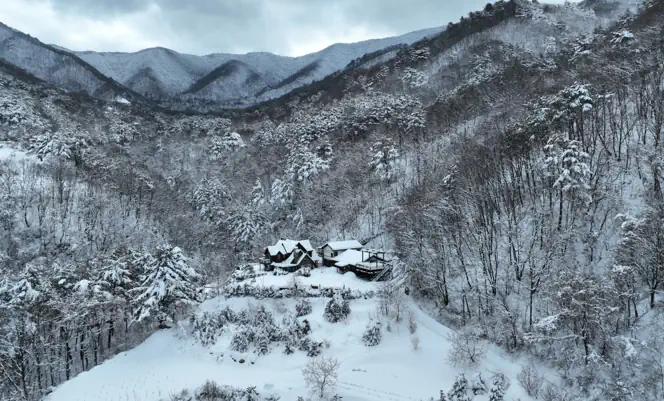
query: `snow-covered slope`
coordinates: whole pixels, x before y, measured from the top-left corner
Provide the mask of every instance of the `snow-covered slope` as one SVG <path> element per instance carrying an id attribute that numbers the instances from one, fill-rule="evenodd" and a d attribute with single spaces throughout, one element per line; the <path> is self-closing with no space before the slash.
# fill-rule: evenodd
<path id="1" fill-rule="evenodd" d="M 299 57 L 285 57 L 263 52 L 240 55 L 226 54 L 214 54 L 199 56 L 178 53 L 164 48 L 152 48 L 133 53 L 102 53 L 87 51 L 74 53 L 106 75 L 134 90 L 149 97 L 168 97 L 187 92 L 187 97 L 216 102 L 250 104 L 280 96 L 294 89 L 320 79 L 344 68 L 352 61 L 366 54 L 399 44 L 411 44 L 419 40 L 439 33 L 443 28 L 433 28 L 418 31 L 395 37 L 371 40 L 349 44 L 336 44 L 318 52 Z M 219 74 L 219 70 L 229 65 L 246 67 L 237 70 L 237 77 L 228 78 L 230 74 Z"/>
<path id="2" fill-rule="evenodd" d="M 132 97 L 125 89 L 84 61 L 68 52 L 43 44 L 36 39 L 0 23 L 0 58 L 13 65 L 45 81 L 69 91 L 81 91 L 97 97 L 108 99 L 121 95 L 125 97 Z"/>
<path id="3" fill-rule="evenodd" d="M 313 311 L 299 320 L 306 319 L 310 322 L 312 341 L 328 341 L 331 346 L 323 351 L 323 355 L 336 357 L 340 363 L 337 391 L 346 401 L 422 400 L 438 395 L 440 390 L 450 390 L 458 373 L 465 373 L 470 382 L 476 372 L 480 372 L 490 387 L 492 375 L 502 372 L 511 384 L 507 391 L 506 399 L 530 400 L 518 383 L 516 377 L 520 369 L 519 361 L 507 356 L 496 348 L 489 347 L 486 356 L 479 365 L 469 370 L 450 366 L 445 360 L 451 345 L 448 336 L 453 332 L 427 315 L 409 298 L 405 304 L 412 312 L 418 327 L 417 331 L 420 341 L 419 349 L 413 350 L 406 321 L 392 324 L 391 332 L 383 331 L 383 339 L 379 345 L 370 348 L 364 345 L 362 336 L 368 322 L 377 315 L 377 298 L 355 300 L 350 302 L 351 314 L 346 322 L 330 323 L 323 318 L 327 298 L 311 298 Z M 215 345 L 207 347 L 173 329 L 157 332 L 136 348 L 121 354 L 99 366 L 61 385 L 48 397 L 48 401 L 85 401 L 94 393 L 96 401 L 119 401 L 129 399 L 137 401 L 159 401 L 183 389 L 193 389 L 200 386 L 208 379 L 227 385 L 243 388 L 254 385 L 261 394 L 279 394 L 283 400 L 293 400 L 307 393 L 301 370 L 310 358 L 298 350 L 293 355 L 284 355 L 282 345 L 272 349 L 268 355 L 236 354 L 228 350 L 235 329 L 227 327 Z M 252 298 L 220 298 L 208 300 L 199 307 L 201 312 L 219 312 L 228 307 L 237 311 L 264 306 L 278 321 L 295 308 L 295 300 L 259 300 Z M 330 269 L 319 274 L 318 280 L 327 284 L 336 276 L 345 286 L 364 290 L 375 283 L 362 282 L 350 274 L 343 277 Z M 477 395 L 475 401 L 488 401 L 488 395 Z M 247 363 L 234 362 L 246 357 Z"/>

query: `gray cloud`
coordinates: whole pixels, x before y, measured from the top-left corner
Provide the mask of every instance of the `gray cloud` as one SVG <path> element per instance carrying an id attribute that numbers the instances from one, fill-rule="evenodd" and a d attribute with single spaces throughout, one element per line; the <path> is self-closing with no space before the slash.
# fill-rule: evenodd
<path id="1" fill-rule="evenodd" d="M 61 28 L 69 31 L 58 34 L 59 30 L 51 21 L 51 29 L 40 28 L 39 17 L 23 18 L 17 28 L 25 30 L 44 41 L 79 50 L 81 46 L 88 46 L 90 50 L 138 50 L 138 46 L 153 44 L 173 48 L 178 51 L 199 54 L 218 52 L 231 52 L 268 51 L 285 55 L 317 50 L 336 42 L 361 40 L 390 35 L 397 35 L 420 29 L 446 25 L 471 11 L 482 8 L 488 0 L 4 0 L 19 6 L 32 7 L 49 7 L 58 17 L 71 22 Z M 88 35 L 83 30 L 105 23 L 109 33 L 99 40 L 100 33 Z M 78 39 L 73 43 L 66 43 L 72 35 Z M 89 22 L 76 24 L 77 20 Z"/>
<path id="2" fill-rule="evenodd" d="M 56 11 L 69 14 L 79 14 L 101 18 L 107 18 L 111 16 L 121 15 L 127 13 L 143 10 L 151 4 L 153 0 L 55 0 L 50 2 Z"/>

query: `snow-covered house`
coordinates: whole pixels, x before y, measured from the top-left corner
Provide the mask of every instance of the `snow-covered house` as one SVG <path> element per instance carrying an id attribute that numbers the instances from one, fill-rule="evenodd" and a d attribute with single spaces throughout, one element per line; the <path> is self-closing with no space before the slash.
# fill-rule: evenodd
<path id="1" fill-rule="evenodd" d="M 355 240 L 347 240 L 343 241 L 337 241 L 329 242 L 320 247 L 319 249 L 322 256 L 324 266 L 334 266 L 336 262 L 334 258 L 345 251 L 352 250 L 358 251 L 364 247 L 359 241 Z"/>
<path id="2" fill-rule="evenodd" d="M 260 262 L 265 266 L 266 270 L 271 270 L 275 267 L 282 267 L 290 266 L 287 270 L 291 269 L 295 266 L 300 266 L 307 263 L 307 259 L 312 262 L 312 267 L 316 267 L 320 259 L 309 240 L 293 240 L 286 239 L 277 241 L 276 245 L 268 246 L 264 249 L 264 257 Z M 292 271 L 296 270 L 300 267 L 296 267 Z"/>
<path id="3" fill-rule="evenodd" d="M 381 279 L 388 278 L 392 267 L 390 259 L 385 251 L 369 249 L 360 249 L 362 250 L 349 249 L 335 257 L 333 259 L 337 268 L 340 273 L 353 272 L 360 278 L 371 279 Z"/>
<path id="4" fill-rule="evenodd" d="M 290 272 L 294 272 L 304 267 L 313 268 L 317 267 L 317 262 L 307 253 L 298 248 L 293 251 L 287 259 L 282 262 L 276 262 L 271 264 L 272 268 L 278 268 Z"/>

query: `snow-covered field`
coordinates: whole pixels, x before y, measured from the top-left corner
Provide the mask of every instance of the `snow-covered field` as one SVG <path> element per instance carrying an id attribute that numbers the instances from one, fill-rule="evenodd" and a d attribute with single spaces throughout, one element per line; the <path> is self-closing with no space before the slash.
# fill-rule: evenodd
<path id="1" fill-rule="evenodd" d="M 0 160 L 5 160 L 9 159 L 18 160 L 26 158 L 28 155 L 24 152 L 11 147 L 7 144 L 0 142 Z"/>
<path id="2" fill-rule="evenodd" d="M 451 331 L 427 315 L 409 297 L 406 304 L 413 313 L 418 326 L 417 333 L 420 339 L 420 349 L 413 350 L 406 321 L 397 324 L 392 322 L 392 332 L 383 331 L 383 341 L 376 347 L 366 347 L 362 341 L 362 335 L 369 320 L 378 316 L 376 299 L 360 299 L 350 302 L 351 313 L 347 321 L 333 324 L 326 321 L 323 316 L 327 298 L 312 298 L 313 313 L 299 319 L 308 319 L 312 329 L 310 336 L 313 341 L 329 341 L 330 347 L 323 350 L 323 355 L 336 357 L 341 362 L 337 392 L 347 401 L 374 400 L 423 400 L 438 395 L 441 389 L 448 391 L 459 373 L 464 372 L 471 382 L 475 372 L 480 371 L 490 387 L 492 375 L 502 371 L 511 382 L 506 399 L 529 400 L 518 384 L 516 378 L 521 366 L 495 348 L 489 347 L 486 356 L 480 364 L 467 370 L 452 367 L 445 361 L 450 345 L 448 337 Z M 303 352 L 297 351 L 291 355 L 284 355 L 282 345 L 275 346 L 269 355 L 259 357 L 233 353 L 228 350 L 233 332 L 224 332 L 214 346 L 207 349 L 190 336 L 184 335 L 182 330 L 168 329 L 156 333 L 135 349 L 121 354 L 60 386 L 49 396 L 48 401 L 157 401 L 183 389 L 195 389 L 209 379 L 219 383 L 243 388 L 253 385 L 263 394 L 279 394 L 284 401 L 294 400 L 299 396 L 306 396 L 307 392 L 301 371 L 309 359 Z M 251 298 L 220 298 L 205 301 L 200 307 L 201 312 L 213 312 L 229 307 L 235 311 L 263 305 L 280 320 L 285 310 L 294 311 L 296 300 L 258 300 Z M 301 278 L 320 285 L 332 285 L 335 280 L 354 286 L 375 287 L 376 283 L 364 282 L 350 276 L 341 276 L 332 269 L 315 270 L 310 278 Z M 266 276 L 264 280 L 289 280 L 290 276 Z M 484 395 L 473 398 L 478 401 L 485 401 L 489 397 Z M 235 362 L 231 356 L 237 360 L 246 357 L 247 363 Z"/>
<path id="3" fill-rule="evenodd" d="M 317 288 L 321 289 L 325 288 L 344 289 L 344 288 L 366 292 L 367 291 L 376 291 L 376 283 L 363 280 L 357 278 L 354 273 L 350 272 L 343 274 L 338 273 L 335 267 L 312 268 L 310 277 L 298 276 L 297 281 L 305 288 Z M 264 275 L 251 279 L 239 282 L 240 285 L 246 283 L 253 286 L 281 288 L 288 288 L 292 283 L 293 274 L 279 275 L 273 275 L 272 272 L 264 272 Z M 258 272 L 261 272 L 259 264 L 253 268 Z"/>

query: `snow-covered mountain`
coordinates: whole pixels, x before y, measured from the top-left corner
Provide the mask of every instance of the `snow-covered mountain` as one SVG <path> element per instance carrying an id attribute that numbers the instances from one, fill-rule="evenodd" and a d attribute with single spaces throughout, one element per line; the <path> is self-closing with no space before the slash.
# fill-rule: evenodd
<path id="1" fill-rule="evenodd" d="M 76 92 L 80 91 L 104 99 L 112 99 L 117 97 L 132 98 L 131 93 L 121 86 L 78 57 L 59 48 L 47 45 L 32 37 L 0 23 L 0 58 L 47 82 L 67 90 Z"/>
<path id="2" fill-rule="evenodd" d="M 32 37 L 0 23 L 0 58 L 22 69 L 43 80 L 69 91 L 81 91 L 96 97 L 111 99 L 118 97 L 133 98 L 131 91 L 172 106 L 186 103 L 189 108 L 199 102 L 212 103 L 226 107 L 250 105 L 283 95 L 295 89 L 321 79 L 348 66 L 352 61 L 371 54 L 366 62 L 378 57 L 382 62 L 396 53 L 388 51 L 402 45 L 408 45 L 439 33 L 443 28 L 434 28 L 417 31 L 400 36 L 348 44 L 336 44 L 318 52 L 299 57 L 286 57 L 264 52 L 258 52 L 239 55 L 218 53 L 201 56 L 180 53 L 164 48 L 151 48 L 132 53 L 82 51 L 74 53 L 56 45 L 47 45 Z"/>
<path id="3" fill-rule="evenodd" d="M 299 57 L 286 57 L 264 52 L 251 53 L 240 55 L 219 53 L 202 56 L 183 54 L 164 48 L 152 48 L 133 53 L 101 52 L 84 51 L 74 53 L 107 76 L 148 97 L 155 98 L 166 98 L 184 94 L 189 98 L 225 103 L 232 103 L 245 105 L 277 97 L 345 68 L 350 62 L 367 54 L 397 45 L 408 45 L 441 32 L 443 28 L 433 28 L 413 32 L 400 36 L 348 44 L 336 44 L 318 52 Z"/>

